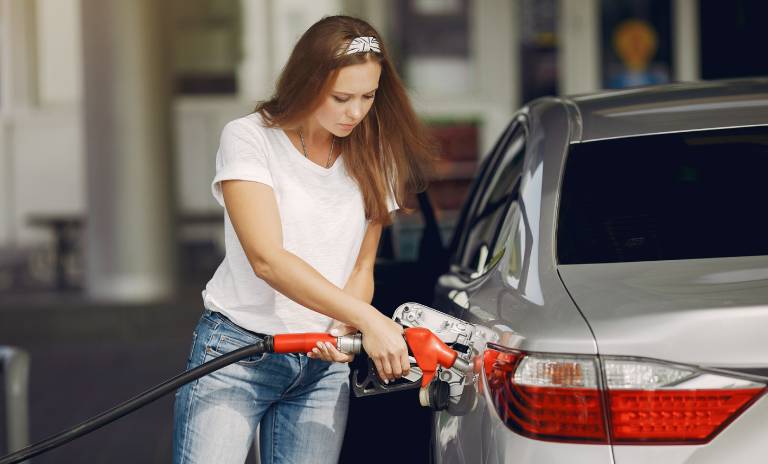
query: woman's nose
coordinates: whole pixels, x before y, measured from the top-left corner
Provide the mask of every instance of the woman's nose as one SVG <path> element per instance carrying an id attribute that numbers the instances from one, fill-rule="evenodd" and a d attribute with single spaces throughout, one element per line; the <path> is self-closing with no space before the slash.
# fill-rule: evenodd
<path id="1" fill-rule="evenodd" d="M 362 102 L 360 102 L 354 101 L 356 102 L 352 102 L 348 110 L 348 116 L 353 119 L 357 120 L 361 117 L 362 113 Z"/>

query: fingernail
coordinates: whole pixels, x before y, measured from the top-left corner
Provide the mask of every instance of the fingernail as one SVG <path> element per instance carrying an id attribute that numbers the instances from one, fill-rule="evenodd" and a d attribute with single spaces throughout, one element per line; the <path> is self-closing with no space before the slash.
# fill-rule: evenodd
<path id="1" fill-rule="evenodd" d="M 382 380 L 384 381 L 384 383 L 388 385 L 389 381 L 386 379 Z"/>

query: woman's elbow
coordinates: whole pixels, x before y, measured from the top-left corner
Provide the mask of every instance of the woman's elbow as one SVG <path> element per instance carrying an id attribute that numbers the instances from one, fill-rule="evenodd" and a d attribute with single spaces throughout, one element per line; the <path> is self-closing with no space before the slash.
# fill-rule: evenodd
<path id="1" fill-rule="evenodd" d="M 249 253 L 249 261 L 256 276 L 265 281 L 270 282 L 274 278 L 276 263 L 279 258 L 277 257 L 278 253 L 270 253 L 266 254 L 258 253 Z"/>

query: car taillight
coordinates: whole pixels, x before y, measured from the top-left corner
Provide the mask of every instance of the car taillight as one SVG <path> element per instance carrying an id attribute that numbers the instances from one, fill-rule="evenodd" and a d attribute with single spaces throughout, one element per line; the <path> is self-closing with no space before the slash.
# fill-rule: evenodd
<path id="1" fill-rule="evenodd" d="M 609 357 L 602 360 L 605 371 L 613 441 L 617 443 L 660 442 L 692 444 L 708 442 L 741 413 L 765 390 L 765 385 L 751 381 L 702 371 L 689 367 L 651 361 L 643 361 Z"/>
<path id="2" fill-rule="evenodd" d="M 640 443 L 669 444 L 692 444 L 708 442 L 740 414 L 766 390 L 766 385 L 748 380 L 720 375 L 690 367 L 650 360 L 616 357 L 603 357 L 533 353 L 494 347 L 485 351 L 484 370 L 489 394 L 500 417 L 510 429 L 522 435 L 541 440 L 607 444 L 636 444 Z"/>

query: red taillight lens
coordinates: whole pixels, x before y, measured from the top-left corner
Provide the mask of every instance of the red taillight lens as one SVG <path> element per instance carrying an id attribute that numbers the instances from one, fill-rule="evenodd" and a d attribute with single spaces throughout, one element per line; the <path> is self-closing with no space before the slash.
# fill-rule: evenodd
<path id="1" fill-rule="evenodd" d="M 552 387 L 533 385 L 525 385 L 515 381 L 515 374 L 525 356 L 519 352 L 501 352 L 489 350 L 492 354 L 486 354 L 485 365 L 488 390 L 498 413 L 507 426 L 518 433 L 533 438 L 560 441 L 574 441 L 594 443 L 607 443 L 607 436 L 600 392 L 595 388 L 563 387 Z M 552 379 L 574 378 L 575 369 L 572 363 L 551 369 L 549 374 Z"/>
<path id="2" fill-rule="evenodd" d="M 595 357 L 530 353 L 520 351 L 488 349 L 485 354 L 484 369 L 489 394 L 500 417 L 510 429 L 522 435 L 542 440 L 593 443 L 632 444 L 644 443 L 665 444 L 695 444 L 708 442 L 767 390 L 763 384 L 701 371 L 694 368 L 649 360 L 640 360 L 605 356 L 600 365 Z M 603 368 L 605 385 L 597 381 Z"/>
<path id="3" fill-rule="evenodd" d="M 613 442 L 628 444 L 635 442 L 683 442 L 687 444 L 706 443 L 744 410 L 747 405 L 764 391 L 760 388 L 739 390 L 660 390 L 652 391 L 616 390 L 608 392 L 611 416 Z"/>

